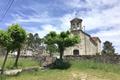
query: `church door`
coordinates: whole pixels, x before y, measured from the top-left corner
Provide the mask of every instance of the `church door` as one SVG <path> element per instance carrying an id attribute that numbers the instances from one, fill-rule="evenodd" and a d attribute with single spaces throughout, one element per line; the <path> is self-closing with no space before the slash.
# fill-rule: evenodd
<path id="1" fill-rule="evenodd" d="M 79 55 L 79 50 L 75 49 L 74 51 L 73 49 L 73 55 L 75 55 L 75 56 Z"/>

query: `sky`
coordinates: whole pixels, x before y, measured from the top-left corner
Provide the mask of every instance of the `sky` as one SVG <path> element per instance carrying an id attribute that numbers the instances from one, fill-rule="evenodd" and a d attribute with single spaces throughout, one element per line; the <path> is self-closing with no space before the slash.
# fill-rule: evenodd
<path id="1" fill-rule="evenodd" d="M 9 3 L 13 0 L 0 0 L 0 29 L 6 30 L 11 24 L 19 23 L 27 32 L 38 33 L 40 33 L 39 34 L 41 38 L 51 31 L 62 32 L 60 31 L 65 31 L 69 30 L 70 26 L 70 20 L 71 20 L 76 17 L 83 19 L 83 26 L 85 26 L 86 32 L 92 36 L 96 36 L 100 38 L 102 42 L 108 41 L 112 42 L 114 47 L 115 47 L 117 53 L 120 53 L 120 0 L 14 0 L 14 2 L 13 4 L 4 18 L 3 19 L 3 15 L 8 7 Z"/>

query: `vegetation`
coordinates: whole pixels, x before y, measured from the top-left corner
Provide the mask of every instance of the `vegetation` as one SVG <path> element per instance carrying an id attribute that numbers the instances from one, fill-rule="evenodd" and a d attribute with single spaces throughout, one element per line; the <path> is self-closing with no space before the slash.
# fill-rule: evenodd
<path id="1" fill-rule="evenodd" d="M 115 54 L 115 50 L 111 42 L 107 41 L 106 41 L 102 44 L 104 44 L 103 47 L 102 54 L 105 55 L 114 55 Z"/>
<path id="2" fill-rule="evenodd" d="M 26 38 L 26 34 L 25 30 L 21 28 L 18 24 L 13 25 L 9 26 L 8 30 L 6 31 L 0 30 L 0 47 L 5 48 L 6 49 L 6 53 L 5 58 L 3 62 L 1 73 L 2 75 L 3 73 L 5 64 L 7 60 L 8 54 L 10 51 L 13 51 L 17 49 L 18 51 L 17 58 L 16 56 L 15 66 L 17 66 L 18 59 L 20 54 L 20 48 L 22 47 L 22 43 L 24 42 Z"/>
<path id="3" fill-rule="evenodd" d="M 18 50 L 17 51 L 17 54 L 14 66 L 15 67 L 19 66 L 18 65 L 18 61 L 20 54 L 20 52 L 22 45 L 26 39 L 26 34 L 25 30 L 21 27 L 19 26 L 21 25 L 15 24 L 14 24 L 10 26 L 9 25 L 8 32 L 12 40 L 14 45 L 14 49 Z"/>
<path id="4" fill-rule="evenodd" d="M 60 59 L 56 59 L 55 62 L 54 61 L 51 67 L 50 65 L 50 69 L 61 69 L 61 70 L 65 69 L 69 69 L 71 67 L 71 63 L 70 65 L 69 61 L 62 60 Z"/>
<path id="5" fill-rule="evenodd" d="M 60 58 L 62 61 L 63 54 L 66 47 L 69 47 L 75 45 L 77 43 L 79 43 L 80 39 L 79 41 L 79 37 L 71 34 L 67 31 L 68 32 L 62 32 L 59 34 L 58 34 L 55 32 L 51 32 L 44 37 L 44 40 L 45 44 L 52 45 L 52 44 L 56 44 L 58 46 L 58 50 L 60 54 Z"/>
<path id="6" fill-rule="evenodd" d="M 22 68 L 36 66 L 40 66 L 40 63 L 36 61 L 31 58 L 19 58 L 18 67 L 18 68 Z M 8 59 L 5 66 L 5 69 L 12 69 L 13 67 L 13 63 L 14 65 L 15 58 L 13 57 L 8 56 Z M 3 57 L 0 57 L 0 66 L 1 66 L 4 59 Z"/>
<path id="7" fill-rule="evenodd" d="M 8 54 L 11 50 L 12 48 L 12 44 L 11 39 L 8 33 L 4 31 L 0 30 L 0 46 L 6 49 L 6 52 L 5 59 L 4 59 L 1 71 L 1 74 L 3 74 L 4 68 L 5 65 L 7 60 Z"/>
<path id="8" fill-rule="evenodd" d="M 47 50 L 51 57 L 53 54 L 53 53 L 57 53 L 58 52 L 58 48 L 57 45 L 53 44 L 50 44 L 46 45 L 46 52 Z"/>
<path id="9" fill-rule="evenodd" d="M 21 73 L 17 76 L 8 77 L 5 79 L 10 80 L 81 80 L 82 77 L 86 77 L 87 79 L 88 80 L 120 80 L 120 75 L 119 77 L 120 72 L 119 69 L 120 69 L 120 65 L 106 64 L 96 62 L 92 61 L 71 61 L 71 67 L 68 69 L 63 70 L 55 69 L 43 70 L 39 70 L 35 72 L 25 72 Z"/>
<path id="10" fill-rule="evenodd" d="M 26 44 L 27 46 L 26 47 L 30 49 L 32 49 L 32 51 L 35 51 L 41 47 L 42 40 L 41 39 L 38 34 L 39 33 L 31 34 L 33 33 L 29 33 L 27 39 L 26 40 Z"/>

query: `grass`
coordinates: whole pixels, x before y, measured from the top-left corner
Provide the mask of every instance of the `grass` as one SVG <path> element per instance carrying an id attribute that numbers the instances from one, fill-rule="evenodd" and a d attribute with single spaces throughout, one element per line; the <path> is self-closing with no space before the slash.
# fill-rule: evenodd
<path id="1" fill-rule="evenodd" d="M 18 68 L 21 68 L 35 66 L 39 66 L 39 63 L 31 58 L 19 58 L 18 64 Z M 15 61 L 15 59 L 16 58 L 8 57 L 6 64 L 5 69 L 9 69 L 13 68 L 13 65 Z M 0 65 L 1 67 L 4 59 L 3 57 L 0 57 Z"/>
<path id="2" fill-rule="evenodd" d="M 120 65 L 118 64 L 111 64 L 103 63 L 92 61 L 85 60 L 79 61 L 78 60 L 70 62 L 72 63 L 72 67 L 79 69 L 83 69 L 83 70 L 87 69 L 100 70 L 104 71 L 105 72 L 111 72 L 120 74 Z"/>
<path id="3" fill-rule="evenodd" d="M 45 70 L 40 70 L 33 72 L 35 71 L 31 72 L 25 72 L 21 73 L 17 76 L 7 77 L 6 80 L 81 80 L 81 77 L 83 77 L 87 76 L 87 80 L 120 80 L 120 65 L 111 64 L 107 64 L 99 63 L 92 61 L 88 61 L 82 60 L 84 61 L 73 61 L 69 62 L 73 65 L 68 69 L 64 70 L 53 69 L 52 71 L 51 69 Z"/>

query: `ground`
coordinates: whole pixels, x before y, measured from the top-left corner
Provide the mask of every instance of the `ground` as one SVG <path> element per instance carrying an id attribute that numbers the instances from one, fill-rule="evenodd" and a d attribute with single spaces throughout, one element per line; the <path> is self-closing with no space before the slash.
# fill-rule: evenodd
<path id="1" fill-rule="evenodd" d="M 71 61 L 70 64 L 71 62 L 71 67 L 67 69 L 64 70 L 54 69 L 41 70 L 28 72 L 23 72 L 16 76 L 8 76 L 7 75 L 6 80 L 120 80 L 120 65 L 112 64 L 106 64 L 90 61 Z"/>

